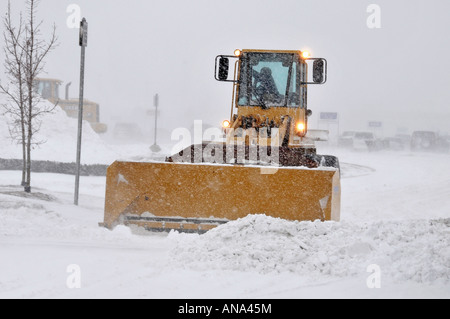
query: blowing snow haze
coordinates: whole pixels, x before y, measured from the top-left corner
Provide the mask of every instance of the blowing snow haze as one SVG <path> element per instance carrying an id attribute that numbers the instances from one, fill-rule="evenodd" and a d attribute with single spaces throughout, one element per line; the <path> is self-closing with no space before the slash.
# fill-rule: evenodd
<path id="1" fill-rule="evenodd" d="M 195 119 L 211 125 L 220 125 L 221 121 L 229 117 L 232 85 L 214 81 L 214 57 L 219 54 L 232 54 L 235 49 L 308 49 L 314 57 L 325 57 L 328 61 L 328 83 L 321 87 L 310 87 L 308 96 L 313 115 L 310 119 L 311 127 L 319 126 L 318 113 L 323 112 L 339 112 L 340 131 L 348 129 L 367 129 L 367 121 L 382 121 L 384 135 L 423 129 L 449 133 L 450 67 L 450 42 L 448 38 L 450 2 L 445 0 L 417 1 L 370 1 L 350 0 L 332 1 L 266 0 L 230 1 L 192 0 L 151 1 L 87 0 L 71 1 L 47 0 L 39 2 L 38 17 L 44 21 L 42 29 L 44 37 L 55 22 L 60 45 L 47 59 L 45 77 L 60 79 L 65 83 L 72 82 L 69 96 L 76 99 L 78 91 L 80 51 L 78 44 L 78 29 L 71 24 L 77 16 L 77 7 L 89 23 L 88 46 L 86 50 L 85 98 L 100 103 L 101 120 L 111 128 L 118 122 L 134 122 L 144 128 L 144 134 L 153 127 L 153 121 L 146 111 L 153 109 L 153 96 L 158 92 L 160 99 L 160 126 L 168 132 L 175 127 L 191 127 Z M 379 28 L 370 28 L 367 23 L 373 11 L 368 10 L 371 3 L 379 7 Z M 15 13 L 25 10 L 24 1 L 13 1 L 12 9 Z M 7 0 L 1 0 L 0 13 L 6 12 Z"/>

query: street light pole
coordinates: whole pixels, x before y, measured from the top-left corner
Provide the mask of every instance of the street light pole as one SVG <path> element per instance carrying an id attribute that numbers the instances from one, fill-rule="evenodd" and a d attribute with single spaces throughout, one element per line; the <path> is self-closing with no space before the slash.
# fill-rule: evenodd
<path id="1" fill-rule="evenodd" d="M 79 94 L 78 124 L 77 144 L 76 165 L 75 191 L 74 198 L 74 205 L 78 205 L 79 193 L 80 167 L 81 165 L 81 152 L 82 130 L 83 110 L 84 88 L 84 79 L 85 57 L 85 49 L 87 45 L 87 39 L 88 23 L 84 17 L 80 23 L 80 27 L 79 44 L 81 47 L 80 79 Z"/>
<path id="2" fill-rule="evenodd" d="M 157 93 L 154 97 L 155 115 L 155 123 L 154 140 L 154 144 L 149 148 L 154 152 L 159 152 L 161 149 L 159 145 L 157 145 L 157 115 L 158 111 L 159 97 Z"/>

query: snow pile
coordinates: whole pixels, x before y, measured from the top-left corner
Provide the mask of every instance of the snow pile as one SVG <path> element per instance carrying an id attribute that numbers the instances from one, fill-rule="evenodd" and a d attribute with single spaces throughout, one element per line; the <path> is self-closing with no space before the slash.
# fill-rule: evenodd
<path id="1" fill-rule="evenodd" d="M 41 117 L 42 123 L 39 132 L 35 134 L 35 141 L 44 143 L 34 147 L 32 154 L 32 160 L 43 160 L 63 162 L 76 162 L 76 156 L 78 124 L 77 119 L 68 117 L 66 113 L 61 108 L 57 106 L 53 113 L 45 115 Z M 87 121 L 83 121 L 82 144 L 82 163 L 87 164 L 110 164 L 118 157 L 117 153 L 101 139 L 99 135 L 95 132 Z M 12 120 L 6 115 L 4 116 L 0 115 L 0 158 L 22 159 L 21 147 L 11 140 L 8 128 L 8 124 Z M 41 101 L 39 106 L 43 108 L 51 102 L 45 101 Z M 0 103 L 5 102 L 0 99 Z"/>
<path id="2" fill-rule="evenodd" d="M 171 251 L 172 264 L 198 270 L 212 270 L 254 271 L 265 274 L 272 272 L 280 273 L 287 272 L 308 276 L 313 280 L 326 275 L 339 278 L 364 274 L 367 276 L 367 266 L 374 264 L 380 266 L 381 272 L 401 281 L 410 280 L 426 283 L 441 281 L 445 283 L 450 282 L 450 229 L 448 220 L 434 221 L 415 220 L 398 222 L 377 222 L 366 225 L 358 225 L 342 222 L 308 222 L 288 221 L 261 215 L 250 215 L 244 218 L 222 225 L 202 235 L 182 234 L 173 231 L 169 236 L 175 243 L 175 248 Z"/>

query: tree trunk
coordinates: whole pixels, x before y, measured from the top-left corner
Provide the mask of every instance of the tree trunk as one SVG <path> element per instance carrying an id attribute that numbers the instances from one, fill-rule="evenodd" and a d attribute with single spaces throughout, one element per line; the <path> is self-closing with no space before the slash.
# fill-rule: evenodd
<path id="1" fill-rule="evenodd" d="M 27 163 L 26 148 L 26 135 L 25 110 L 25 106 L 26 102 L 24 96 L 24 85 L 22 75 L 22 66 L 19 60 L 18 65 L 19 73 L 19 77 L 18 82 L 19 80 L 20 107 L 20 116 L 21 132 L 22 154 L 23 160 L 22 171 L 22 175 L 21 186 L 25 187 L 26 183 L 26 167 Z"/>
<path id="2" fill-rule="evenodd" d="M 32 83 L 28 83 L 28 95 L 29 93 L 28 103 L 29 105 L 27 117 L 28 119 L 27 132 L 26 155 L 26 178 L 25 189 L 24 187 L 25 192 L 30 193 L 31 191 L 31 157 L 32 137 L 33 133 L 32 126 L 32 111 L 33 107 L 32 102 L 33 104 L 32 91 Z M 30 82 L 30 78 L 28 81 Z"/>
<path id="3" fill-rule="evenodd" d="M 31 191 L 31 153 L 32 133 L 32 125 L 30 124 L 31 116 L 31 112 L 32 108 L 30 104 L 29 106 L 28 115 L 29 121 L 27 133 L 26 150 L 26 180 L 25 184 L 24 189 L 25 192 L 30 193 Z"/>
<path id="4" fill-rule="evenodd" d="M 23 158 L 22 175 L 21 186 L 25 186 L 26 184 L 26 171 L 27 165 L 26 146 L 26 138 L 25 129 L 26 131 L 24 120 L 24 113 L 22 116 L 21 126 L 22 132 L 22 152 Z"/>
<path id="5" fill-rule="evenodd" d="M 26 180 L 26 184 L 24 188 L 25 192 L 30 193 L 31 191 L 31 147 L 33 131 L 32 127 L 33 121 L 33 95 L 34 65 L 33 61 L 34 55 L 34 14 L 34 1 L 32 0 L 30 2 L 30 8 L 29 31 L 30 29 L 29 39 L 27 39 L 28 56 L 27 61 L 28 59 L 27 81 L 28 95 L 28 107 L 27 122 L 28 126 L 27 139 L 27 145 L 26 143 L 27 151 Z"/>

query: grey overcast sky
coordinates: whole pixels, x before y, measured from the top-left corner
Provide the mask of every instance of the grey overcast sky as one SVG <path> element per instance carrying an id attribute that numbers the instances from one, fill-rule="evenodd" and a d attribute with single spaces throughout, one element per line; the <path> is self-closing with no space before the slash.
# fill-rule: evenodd
<path id="1" fill-rule="evenodd" d="M 44 21 L 42 30 L 45 35 L 52 23 L 56 23 L 60 46 L 47 58 L 46 73 L 42 77 L 58 78 L 66 82 L 72 81 L 70 97 L 78 96 L 80 50 L 78 46 L 78 30 L 67 25 L 74 12 L 67 9 L 73 4 L 78 6 L 89 24 L 85 89 L 85 98 L 100 103 L 102 120 L 112 127 L 116 121 L 135 122 L 145 126 L 152 125 L 151 119 L 144 116 L 145 111 L 153 107 L 153 94 L 160 93 L 161 125 L 168 129 L 182 126 L 189 127 L 195 119 L 214 125 L 229 117 L 232 85 L 226 83 L 216 82 L 213 77 L 215 55 L 232 54 L 235 49 L 309 49 L 312 55 L 328 58 L 328 82 L 321 86 L 311 86 L 308 93 L 309 107 L 314 111 L 309 125 L 316 127 L 324 123 L 318 121 L 318 112 L 339 112 L 341 129 L 366 129 L 368 121 L 382 121 L 385 135 L 417 129 L 429 129 L 450 133 L 450 18 L 450 1 L 446 0 L 248 0 L 167 0 L 163 1 L 143 0 L 41 0 L 38 9 L 38 17 Z M 366 21 L 372 12 L 367 12 L 369 4 L 377 4 L 381 10 L 379 28 L 369 28 Z M 14 0 L 11 5 L 14 13 L 24 9 L 24 0 Z M 0 13 L 6 12 L 7 0 L 0 0 Z"/>

